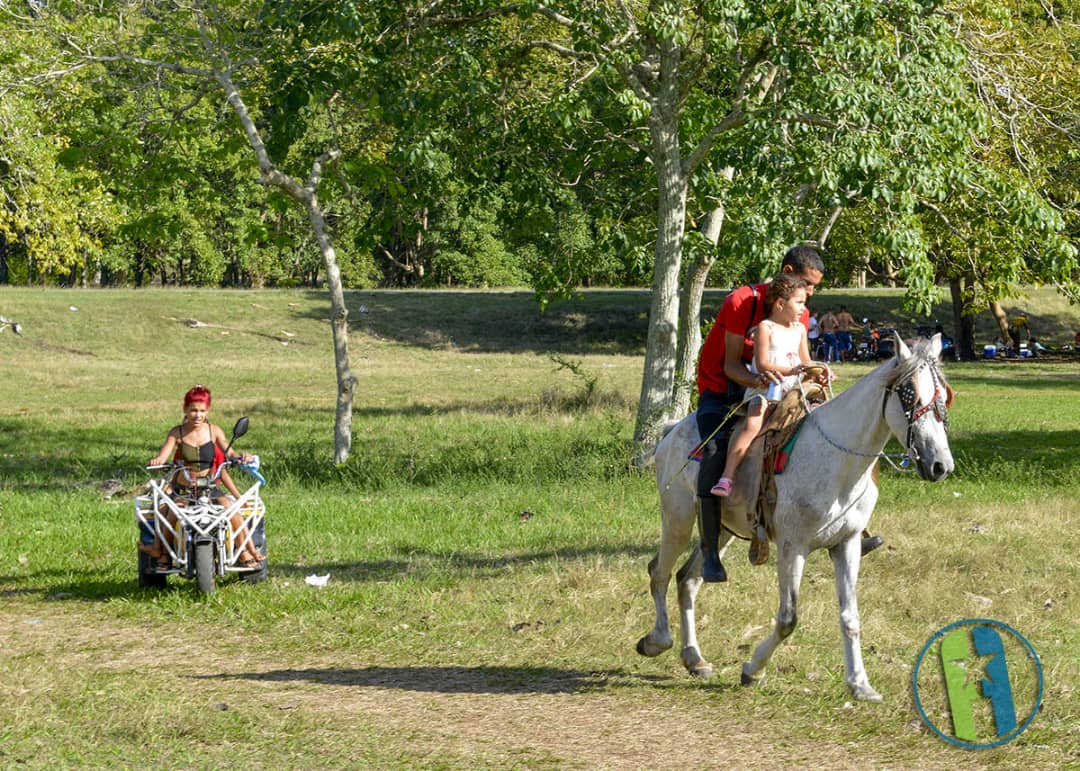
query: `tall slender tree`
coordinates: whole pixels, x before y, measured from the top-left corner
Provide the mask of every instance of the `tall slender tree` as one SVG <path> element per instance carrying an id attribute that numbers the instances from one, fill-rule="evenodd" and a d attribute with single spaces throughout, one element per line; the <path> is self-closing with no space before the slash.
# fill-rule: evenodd
<path id="1" fill-rule="evenodd" d="M 289 112 L 265 92 L 269 74 L 264 60 L 280 63 L 282 58 L 319 55 L 317 50 L 296 45 L 296 39 L 276 34 L 271 24 L 278 17 L 260 12 L 261 6 L 241 1 L 228 3 L 96 4 L 87 7 L 74 2 L 61 9 L 49 5 L 40 12 L 40 29 L 54 41 L 62 57 L 36 76 L 37 81 L 48 81 L 92 67 L 114 67 L 139 88 L 175 90 L 197 101 L 212 94 L 229 106 L 263 183 L 281 191 L 304 211 L 323 262 L 330 300 L 337 389 L 333 460 L 340 464 L 348 459 L 351 447 L 352 402 L 357 382 L 351 371 L 348 350 L 348 315 L 337 258 L 327 223 L 326 210 L 318 195 L 328 167 L 342 155 L 336 134 L 329 135 L 320 153 L 309 159 L 305 174 L 284 171 L 264 135 L 274 121 L 265 119 L 260 108 Z M 333 111 L 333 94 L 315 92 L 322 110 Z M 284 139 L 274 137 L 282 154 L 301 132 L 295 130 Z M 295 113 L 277 117 L 277 125 L 299 123 L 303 118 Z"/>

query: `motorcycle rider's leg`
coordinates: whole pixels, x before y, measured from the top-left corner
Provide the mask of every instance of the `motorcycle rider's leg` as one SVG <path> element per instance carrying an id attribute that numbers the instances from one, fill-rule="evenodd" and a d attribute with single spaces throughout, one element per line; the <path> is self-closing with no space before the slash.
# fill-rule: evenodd
<path id="1" fill-rule="evenodd" d="M 172 564 L 171 556 L 167 544 L 172 542 L 169 535 L 170 529 L 155 527 L 155 538 L 152 545 L 148 547 L 140 542 L 138 548 L 156 561 L 156 567 L 163 570 L 171 568 Z M 168 522 L 172 529 L 175 530 L 178 518 L 165 507 L 161 507 L 156 514 L 157 520 Z M 169 542 L 162 539 L 170 539 Z"/>
<path id="2" fill-rule="evenodd" d="M 231 523 L 234 534 L 234 549 L 244 548 L 239 562 L 243 565 L 252 565 L 263 562 L 264 557 L 259 554 L 252 540 L 249 536 L 249 529 L 240 514 L 236 514 L 231 518 Z"/>
<path id="3" fill-rule="evenodd" d="M 234 513 L 230 519 L 230 523 L 233 533 L 233 547 L 234 551 L 242 549 L 242 553 L 238 562 L 244 566 L 253 566 L 263 561 L 264 557 L 259 554 L 252 540 L 249 536 L 249 529 L 244 519 L 239 513 Z M 218 505 L 225 507 L 232 505 L 233 500 L 227 497 L 217 498 Z"/>
<path id="4" fill-rule="evenodd" d="M 160 560 L 164 549 L 161 538 L 159 534 L 156 520 L 164 518 L 167 510 L 163 507 L 159 507 L 155 513 L 155 519 L 153 527 L 153 541 L 149 544 L 143 543 L 141 539 L 137 545 L 139 551 L 146 554 L 154 560 Z"/>

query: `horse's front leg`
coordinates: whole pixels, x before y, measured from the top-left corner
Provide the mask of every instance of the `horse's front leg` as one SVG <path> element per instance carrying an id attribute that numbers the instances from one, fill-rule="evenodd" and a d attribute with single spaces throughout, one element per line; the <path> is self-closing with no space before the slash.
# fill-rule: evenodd
<path id="1" fill-rule="evenodd" d="M 861 539 L 858 535 L 834 546 L 829 550 L 834 566 L 835 580 L 840 613 L 840 623 L 844 642 L 846 682 L 855 699 L 882 702 L 882 696 L 870 685 L 861 655 L 860 632 L 860 620 L 857 602 L 856 587 L 861 556 Z"/>
<path id="2" fill-rule="evenodd" d="M 792 542 L 788 541 L 780 545 L 777 561 L 777 566 L 780 601 L 775 625 L 770 635 L 757 646 L 751 660 L 743 664 L 741 680 L 742 685 L 754 685 L 762 679 L 761 673 L 777 648 L 795 629 L 797 622 L 797 602 L 806 555 L 803 547 L 797 547 Z"/>

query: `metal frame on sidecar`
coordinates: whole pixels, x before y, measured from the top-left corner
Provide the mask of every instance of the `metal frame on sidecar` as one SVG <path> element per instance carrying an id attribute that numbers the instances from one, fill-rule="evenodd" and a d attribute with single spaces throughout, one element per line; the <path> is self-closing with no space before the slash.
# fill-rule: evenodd
<path id="1" fill-rule="evenodd" d="M 254 544 L 253 537 L 265 518 L 266 509 L 260 495 L 261 483 L 257 478 L 248 490 L 224 509 L 208 497 L 209 488 L 192 488 L 194 495 L 175 496 L 169 492 L 172 485 L 170 481 L 178 471 L 191 480 L 189 470 L 183 465 L 171 465 L 163 478 L 150 480 L 150 494 L 135 496 L 135 515 L 141 533 L 152 533 L 171 560 L 172 566 L 166 569 L 154 564 L 148 572 L 159 575 L 182 574 L 190 578 L 195 574 L 193 560 L 189 559 L 194 541 L 198 536 L 209 537 L 223 519 L 224 543 L 217 539 L 219 553 L 225 556 L 216 560 L 218 577 L 224 576 L 228 572 L 246 573 L 262 569 L 236 565 L 237 560 L 249 543 Z M 236 545 L 230 521 L 234 513 L 240 513 L 244 520 L 246 533 L 240 544 Z M 199 524 L 199 511 L 213 516 L 207 523 Z M 181 520 L 189 526 L 189 538 L 180 538 L 183 529 Z M 211 489 L 220 477 L 220 471 L 210 481 Z M 170 512 L 176 519 L 175 526 L 167 517 Z"/>

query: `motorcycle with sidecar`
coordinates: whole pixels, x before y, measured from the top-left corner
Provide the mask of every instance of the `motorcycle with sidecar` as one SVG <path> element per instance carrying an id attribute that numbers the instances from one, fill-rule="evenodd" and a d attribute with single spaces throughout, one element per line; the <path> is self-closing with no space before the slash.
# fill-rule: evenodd
<path id="1" fill-rule="evenodd" d="M 198 591 L 207 594 L 214 592 L 217 580 L 232 573 L 247 583 L 260 583 L 267 577 L 265 518 L 266 510 L 260 492 L 266 480 L 260 473 L 258 456 L 246 464 L 239 458 L 227 459 L 206 476 L 197 476 L 183 460 L 146 468 L 163 473 L 150 481 L 147 492 L 135 497 L 135 512 L 140 541 L 138 553 L 138 579 L 140 587 L 165 588 L 169 574 L 195 580 Z M 253 484 L 235 500 L 227 498 L 227 505 L 220 500 L 216 489 L 225 469 L 240 469 L 251 477 Z M 240 559 L 250 544 L 264 557 L 258 565 L 243 564 Z M 229 446 L 248 431 L 248 417 L 241 417 L 235 425 Z M 241 526 L 234 528 L 238 514 Z"/>

